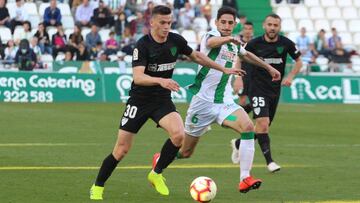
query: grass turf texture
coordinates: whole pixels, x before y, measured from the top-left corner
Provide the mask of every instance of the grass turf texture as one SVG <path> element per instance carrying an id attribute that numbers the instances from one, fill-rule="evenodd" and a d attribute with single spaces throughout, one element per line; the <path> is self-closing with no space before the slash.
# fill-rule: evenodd
<path id="1" fill-rule="evenodd" d="M 359 156 L 360 152 L 360 105 L 283 105 L 279 106 L 276 118 L 271 129 L 272 154 L 275 159 L 282 167 L 279 173 L 270 175 L 267 171 L 259 148 L 256 144 L 256 154 L 252 173 L 257 177 L 263 179 L 264 183 L 259 190 L 241 194 L 237 191 L 239 176 L 238 166 L 231 164 L 229 140 L 239 136 L 233 131 L 214 125 L 212 130 L 203 137 L 193 157 L 187 160 L 177 160 L 164 173 L 170 190 L 170 197 L 161 197 L 148 184 L 146 176 L 150 169 L 152 154 L 159 151 L 166 138 L 165 132 L 156 128 L 154 122 L 149 120 L 136 137 L 132 150 L 120 164 L 106 184 L 104 202 L 170 202 L 174 203 L 192 202 L 189 192 L 189 184 L 196 176 L 207 176 L 214 179 L 218 187 L 218 193 L 213 203 L 250 202 L 290 202 L 345 201 L 360 202 L 359 184 L 360 176 Z M 47 104 L 18 104 L 0 103 L 0 202 L 58 202 L 89 202 L 89 189 L 95 178 L 103 158 L 111 152 L 116 137 L 119 119 L 124 109 L 124 104 L 88 104 L 83 103 Z M 184 118 L 187 107 L 186 104 L 177 104 L 178 109 Z"/>

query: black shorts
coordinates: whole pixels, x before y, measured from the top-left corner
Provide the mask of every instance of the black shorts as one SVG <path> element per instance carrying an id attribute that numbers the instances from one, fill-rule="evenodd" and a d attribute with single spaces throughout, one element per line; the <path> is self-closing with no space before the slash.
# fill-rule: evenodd
<path id="1" fill-rule="evenodd" d="M 280 95 L 279 97 L 279 95 L 268 96 L 270 95 L 261 94 L 251 93 L 250 98 L 253 109 L 253 117 L 254 119 L 262 117 L 269 117 L 270 121 L 270 125 L 274 118 L 278 104 Z"/>
<path id="2" fill-rule="evenodd" d="M 133 97 L 130 97 L 127 102 L 124 113 L 120 121 L 119 129 L 121 129 L 133 133 L 137 133 L 139 130 L 149 118 L 158 124 L 161 119 L 168 114 L 172 112 L 176 112 L 176 108 L 171 99 L 145 99 Z"/>

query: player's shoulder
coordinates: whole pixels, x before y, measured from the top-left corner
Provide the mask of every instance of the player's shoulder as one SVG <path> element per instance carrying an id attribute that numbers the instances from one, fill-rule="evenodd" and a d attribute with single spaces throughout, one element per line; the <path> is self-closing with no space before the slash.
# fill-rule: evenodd
<path id="1" fill-rule="evenodd" d="M 185 40 L 183 36 L 179 34 L 171 32 L 169 32 L 168 37 L 168 39 L 173 40 L 176 42 L 179 40 Z"/>
<path id="2" fill-rule="evenodd" d="M 137 46 L 145 46 L 142 48 L 146 48 L 151 42 L 149 35 L 145 35 L 143 36 L 136 42 Z"/>
<path id="3" fill-rule="evenodd" d="M 264 42 L 263 41 L 263 36 L 260 36 L 256 37 L 250 40 L 247 44 L 256 44 Z"/>
<path id="4" fill-rule="evenodd" d="M 214 36 L 218 37 L 222 35 L 221 34 L 217 29 L 213 29 L 209 31 L 205 34 L 209 36 Z"/>
<path id="5" fill-rule="evenodd" d="M 289 45 L 290 44 L 294 44 L 294 42 L 285 36 L 281 35 L 279 35 L 279 42 L 285 44 Z"/>

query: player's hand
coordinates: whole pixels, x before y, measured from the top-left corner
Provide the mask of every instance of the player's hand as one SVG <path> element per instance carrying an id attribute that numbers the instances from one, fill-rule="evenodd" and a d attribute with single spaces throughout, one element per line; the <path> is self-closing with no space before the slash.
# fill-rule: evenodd
<path id="1" fill-rule="evenodd" d="M 236 45 L 240 45 L 241 43 L 240 38 L 238 37 L 233 36 L 229 36 L 230 38 L 230 42 L 236 44 Z"/>
<path id="2" fill-rule="evenodd" d="M 223 73 L 228 74 L 230 74 L 242 76 L 246 75 L 246 71 L 243 70 L 238 68 L 224 68 Z"/>
<path id="3" fill-rule="evenodd" d="M 238 94 L 240 91 L 241 90 L 244 88 L 242 77 L 239 77 L 235 78 L 235 79 L 233 83 L 233 90 L 235 94 Z"/>
<path id="4" fill-rule="evenodd" d="M 275 68 L 271 68 L 269 71 L 269 73 L 272 77 L 272 81 L 279 81 L 281 78 L 281 73 L 277 70 Z"/>
<path id="5" fill-rule="evenodd" d="M 291 86 L 293 78 L 288 76 L 289 77 L 287 77 L 282 81 L 282 85 L 284 86 L 288 86 L 287 87 Z"/>
<path id="6" fill-rule="evenodd" d="M 161 79 L 160 82 L 160 86 L 166 89 L 168 89 L 172 91 L 176 91 L 175 92 L 179 91 L 180 87 L 178 83 L 175 81 L 171 79 Z"/>

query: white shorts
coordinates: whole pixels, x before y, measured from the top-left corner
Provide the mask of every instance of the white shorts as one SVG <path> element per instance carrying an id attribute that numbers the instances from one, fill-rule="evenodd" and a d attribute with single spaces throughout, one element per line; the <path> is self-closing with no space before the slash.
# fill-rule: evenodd
<path id="1" fill-rule="evenodd" d="M 199 137 L 204 134 L 207 130 L 209 125 L 210 125 L 216 121 L 220 125 L 222 125 L 223 121 L 230 115 L 237 110 L 243 108 L 233 102 L 217 104 L 218 103 L 209 102 L 200 98 L 196 96 L 193 96 L 187 114 L 185 121 L 185 132 L 189 135 L 196 137 Z"/>

